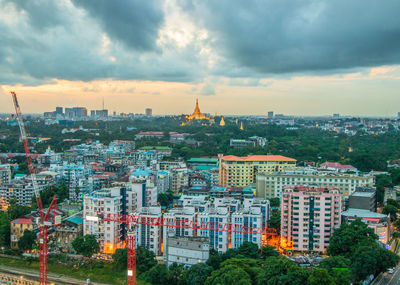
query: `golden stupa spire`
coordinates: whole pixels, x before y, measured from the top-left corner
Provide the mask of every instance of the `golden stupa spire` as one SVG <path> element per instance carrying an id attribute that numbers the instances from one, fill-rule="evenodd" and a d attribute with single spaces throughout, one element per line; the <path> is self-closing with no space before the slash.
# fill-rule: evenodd
<path id="1" fill-rule="evenodd" d="M 221 118 L 220 125 L 221 126 L 225 126 L 225 123 L 223 115 Z"/>
<path id="2" fill-rule="evenodd" d="M 244 130 L 243 126 L 243 122 L 241 120 L 240 130 Z"/>
<path id="3" fill-rule="evenodd" d="M 194 119 L 209 119 L 209 117 L 203 115 L 200 110 L 198 102 L 198 99 L 196 99 L 196 104 L 194 112 L 187 118 L 191 120 Z"/>

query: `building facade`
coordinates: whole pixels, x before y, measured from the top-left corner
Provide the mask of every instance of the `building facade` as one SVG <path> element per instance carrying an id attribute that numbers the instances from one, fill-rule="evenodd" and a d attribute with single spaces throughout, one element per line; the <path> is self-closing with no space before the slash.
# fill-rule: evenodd
<path id="1" fill-rule="evenodd" d="M 335 187 L 339 189 L 342 196 L 346 198 L 354 192 L 357 187 L 373 186 L 375 182 L 373 175 L 365 174 L 366 175 L 356 174 L 348 174 L 329 171 L 322 171 L 317 169 L 296 167 L 297 168 L 287 168 L 286 170 L 278 172 L 261 172 L 257 174 L 256 181 L 257 197 L 269 199 L 272 198 L 279 198 L 285 186 L 305 185 L 319 187 Z"/>
<path id="2" fill-rule="evenodd" d="M 294 251 L 299 251 L 324 252 L 329 245 L 329 241 L 334 230 L 340 227 L 341 221 L 341 211 L 342 207 L 341 200 L 341 196 L 338 189 L 332 188 L 318 188 L 299 186 L 287 187 L 283 190 L 281 204 L 281 238 L 287 244 L 292 245 Z"/>
<path id="3" fill-rule="evenodd" d="M 294 159 L 278 155 L 251 155 L 244 157 L 239 157 L 231 155 L 225 156 L 219 154 L 219 184 L 222 186 L 236 186 L 245 187 L 256 182 L 257 173 L 264 172 L 270 173 L 271 172 L 281 171 L 288 167 L 296 166 L 296 160 Z"/>
<path id="4" fill-rule="evenodd" d="M 197 237 L 173 237 L 173 236 L 168 239 L 168 243 L 166 247 L 166 252 L 164 256 L 168 266 L 169 266 L 175 263 L 189 267 L 195 264 L 200 263 L 204 263 L 208 260 L 209 256 L 209 241 L 207 238 Z"/>

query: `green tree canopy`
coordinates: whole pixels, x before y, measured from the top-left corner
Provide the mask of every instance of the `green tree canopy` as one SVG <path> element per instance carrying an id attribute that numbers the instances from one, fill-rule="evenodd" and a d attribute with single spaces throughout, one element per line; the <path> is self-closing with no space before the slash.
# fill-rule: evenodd
<path id="1" fill-rule="evenodd" d="M 208 285 L 220 284 L 229 285 L 251 285 L 252 283 L 251 279 L 249 275 L 246 271 L 239 267 L 235 265 L 226 265 L 215 271 L 208 277 L 205 284 Z"/>
<path id="2" fill-rule="evenodd" d="M 343 256 L 331 256 L 327 258 L 326 258 L 319 263 L 318 267 L 326 269 L 331 274 L 333 274 L 333 269 L 336 268 L 349 268 L 350 266 L 351 260 Z"/>
<path id="3" fill-rule="evenodd" d="M 279 252 L 272 246 L 268 245 L 261 247 L 261 257 L 265 259 L 271 256 L 279 256 Z"/>
<path id="4" fill-rule="evenodd" d="M 395 221 L 397 218 L 398 208 L 395 206 L 391 204 L 387 204 L 387 205 L 383 207 L 383 213 L 387 215 L 390 215 L 391 221 Z"/>
<path id="5" fill-rule="evenodd" d="M 84 236 L 80 236 L 75 239 L 72 243 L 72 245 L 74 249 L 77 253 L 82 255 L 86 257 L 90 257 L 94 254 L 99 252 L 100 248 L 98 243 L 94 235 L 86 235 Z"/>
<path id="6" fill-rule="evenodd" d="M 351 267 L 354 277 L 355 281 L 361 281 L 366 279 L 369 275 L 373 274 L 376 276 L 380 273 L 385 271 L 389 268 L 393 267 L 398 263 L 399 257 L 391 252 L 381 247 L 377 244 L 360 245 L 352 256 L 352 260 Z"/>
<path id="7" fill-rule="evenodd" d="M 187 269 L 186 278 L 187 285 L 201 285 L 205 284 L 206 280 L 211 274 L 213 270 L 213 268 L 203 263 L 197 263 L 199 264 L 192 265 L 188 271 Z"/>
<path id="8" fill-rule="evenodd" d="M 138 274 L 140 274 L 147 271 L 151 268 L 155 266 L 157 264 L 154 253 L 151 251 L 142 246 L 138 246 L 136 250 L 136 259 L 141 262 L 137 262 L 137 270 Z"/>
<path id="9" fill-rule="evenodd" d="M 257 277 L 257 284 L 288 284 L 306 284 L 308 276 L 308 272 L 304 269 L 299 267 L 292 261 L 282 256 L 268 257 L 263 264 L 263 270 Z"/>
<path id="10" fill-rule="evenodd" d="M 243 242 L 243 244 L 239 246 L 238 250 L 237 250 L 239 254 L 240 254 L 247 258 L 259 258 L 260 256 L 260 251 L 257 245 L 253 243 L 249 242 Z"/>
<path id="11" fill-rule="evenodd" d="M 309 285 L 322 285 L 320 284 L 329 285 L 335 285 L 335 283 L 333 277 L 329 275 L 328 271 L 325 269 L 321 268 L 317 268 L 313 270 L 308 278 L 307 283 Z"/>
<path id="12" fill-rule="evenodd" d="M 19 239 L 18 244 L 18 248 L 25 251 L 26 250 L 32 250 L 34 244 L 36 239 L 36 235 L 31 231 L 27 230 L 25 230 L 22 237 Z"/>
<path id="13" fill-rule="evenodd" d="M 147 271 L 140 275 L 140 278 L 149 283 L 155 285 L 161 285 L 168 284 L 168 270 L 165 264 L 157 264 L 151 268 Z"/>
<path id="14" fill-rule="evenodd" d="M 113 255 L 112 255 L 114 267 L 120 270 L 122 270 L 126 268 L 127 266 L 127 249 L 117 249 Z"/>
<path id="15" fill-rule="evenodd" d="M 358 219 L 349 224 L 345 223 L 341 225 L 339 229 L 334 232 L 330 240 L 330 244 L 327 250 L 328 254 L 332 256 L 339 255 L 343 255 L 347 257 L 351 257 L 354 252 L 360 244 L 373 244 L 378 238 L 374 231 L 359 219 Z"/>

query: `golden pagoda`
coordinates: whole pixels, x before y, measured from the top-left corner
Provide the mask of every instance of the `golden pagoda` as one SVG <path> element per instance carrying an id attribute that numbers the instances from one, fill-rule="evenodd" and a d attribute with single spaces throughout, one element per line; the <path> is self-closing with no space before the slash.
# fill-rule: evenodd
<path id="1" fill-rule="evenodd" d="M 189 116 L 187 116 L 188 121 L 189 120 L 198 119 L 204 119 L 208 120 L 211 118 L 209 117 L 208 117 L 202 114 L 200 111 L 198 103 L 198 99 L 196 99 L 196 104 L 194 112 Z"/>
<path id="2" fill-rule="evenodd" d="M 221 126 L 225 126 L 225 123 L 224 118 L 222 115 L 221 120 L 219 125 Z"/>
<path id="3" fill-rule="evenodd" d="M 244 131 L 242 130 L 244 130 L 243 126 L 243 122 L 241 120 L 240 130 Z"/>

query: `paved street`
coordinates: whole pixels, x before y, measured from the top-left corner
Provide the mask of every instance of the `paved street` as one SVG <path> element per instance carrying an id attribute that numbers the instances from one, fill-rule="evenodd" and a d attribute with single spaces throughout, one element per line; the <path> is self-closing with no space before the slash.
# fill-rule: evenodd
<path id="1" fill-rule="evenodd" d="M 400 285 L 400 263 L 396 268 L 394 274 L 384 273 L 380 279 L 373 283 L 373 285 Z"/>
<path id="2" fill-rule="evenodd" d="M 9 266 L 0 265 L 0 272 L 17 276 L 21 276 L 22 274 L 26 279 L 33 280 L 38 280 L 39 276 L 39 272 L 37 270 L 25 269 L 9 267 Z M 48 273 L 48 283 L 54 282 L 55 284 L 60 285 L 67 285 L 86 284 L 86 282 L 82 280 L 77 279 L 58 274 L 50 273 Z M 96 282 L 91 284 L 98 285 L 108 285 L 99 283 Z"/>

